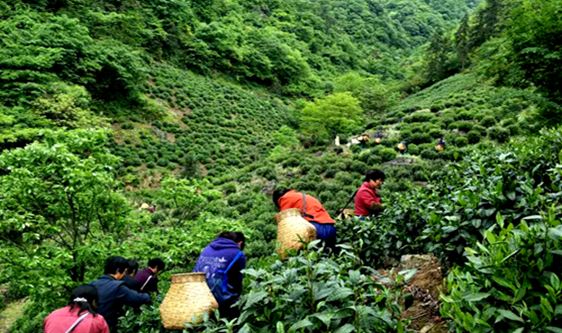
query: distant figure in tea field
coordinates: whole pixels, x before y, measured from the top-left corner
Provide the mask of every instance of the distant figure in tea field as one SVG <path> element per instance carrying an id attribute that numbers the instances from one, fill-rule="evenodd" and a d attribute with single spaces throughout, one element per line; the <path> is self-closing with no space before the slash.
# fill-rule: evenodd
<path id="1" fill-rule="evenodd" d="M 377 191 L 382 185 L 385 179 L 385 175 L 383 171 L 379 170 L 371 170 L 366 173 L 364 181 L 358 190 L 355 197 L 355 215 L 362 218 L 374 216 L 380 213 L 384 208 L 380 197 Z"/>
<path id="2" fill-rule="evenodd" d="M 246 258 L 243 252 L 245 244 L 245 235 L 241 232 L 233 232 L 227 231 L 219 234 L 209 245 L 204 248 L 197 261 L 193 271 L 205 273 L 207 283 L 219 305 L 219 312 L 221 316 L 230 319 L 235 318 L 239 316 L 239 310 L 231 306 L 237 302 L 242 292 L 242 288 L 243 276 L 241 272 L 246 266 Z"/>
<path id="3" fill-rule="evenodd" d="M 109 333 L 109 328 L 104 317 L 96 312 L 98 298 L 98 294 L 96 288 L 90 285 L 85 285 L 75 288 L 72 292 L 68 305 L 52 312 L 44 319 L 44 333 L 64 333 L 68 332 L 79 333 Z"/>
<path id="4" fill-rule="evenodd" d="M 114 256 L 107 259 L 105 263 L 104 271 L 104 275 L 90 284 L 97 289 L 99 300 L 98 312 L 105 318 L 112 333 L 117 332 L 117 328 L 118 318 L 122 315 L 124 304 L 135 308 L 151 302 L 151 298 L 149 294 L 145 293 L 140 293 L 128 288 L 123 281 L 127 269 L 129 265 L 128 261 L 124 258 L 119 256 Z"/>
<path id="5" fill-rule="evenodd" d="M 310 195 L 290 189 L 276 189 L 273 194 L 272 199 L 278 210 L 281 211 L 288 209 L 295 208 L 300 210 L 303 218 L 310 222 L 316 229 L 316 237 L 324 242 L 325 247 L 333 251 L 335 250 L 336 240 L 336 233 L 335 222 L 317 198 Z"/>
<path id="6" fill-rule="evenodd" d="M 140 271 L 136 274 L 135 279 L 140 286 L 138 291 L 145 292 L 151 292 L 158 293 L 158 276 L 165 268 L 165 264 L 163 260 L 159 258 L 153 258 L 148 261 L 147 265 L 148 267 Z"/>

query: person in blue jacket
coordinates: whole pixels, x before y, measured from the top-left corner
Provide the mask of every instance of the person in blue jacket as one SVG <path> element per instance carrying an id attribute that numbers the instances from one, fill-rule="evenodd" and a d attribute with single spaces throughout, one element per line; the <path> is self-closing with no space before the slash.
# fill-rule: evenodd
<path id="1" fill-rule="evenodd" d="M 221 316 L 230 319 L 235 318 L 239 316 L 239 310 L 231 305 L 237 302 L 242 292 L 243 276 L 241 272 L 246 266 L 246 258 L 243 252 L 245 244 L 245 235 L 241 232 L 235 232 L 227 231 L 219 234 L 209 245 L 204 248 L 197 261 L 193 272 L 205 272 L 207 282 L 219 304 L 219 312 Z M 222 274 L 226 276 L 226 292 L 221 292 L 217 286 L 213 284 L 217 276 Z M 225 299 L 225 293 L 229 299 Z"/>
<path id="2" fill-rule="evenodd" d="M 97 312 L 105 318 L 112 333 L 117 332 L 117 327 L 118 319 L 122 314 L 124 305 L 128 305 L 134 307 L 138 307 L 143 304 L 147 304 L 151 302 L 151 298 L 149 294 L 145 293 L 140 293 L 128 288 L 123 281 L 126 271 L 129 266 L 128 260 L 119 256 L 108 257 L 105 263 L 104 271 L 104 275 L 90 283 L 97 289 L 98 295 L 98 305 Z"/>

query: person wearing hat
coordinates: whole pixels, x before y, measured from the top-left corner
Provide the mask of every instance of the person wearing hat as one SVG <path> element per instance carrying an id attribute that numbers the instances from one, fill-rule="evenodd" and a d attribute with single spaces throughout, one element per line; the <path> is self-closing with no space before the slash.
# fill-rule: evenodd
<path id="1" fill-rule="evenodd" d="M 98 298 L 98 294 L 96 288 L 90 285 L 85 285 L 75 288 L 72 292 L 68 305 L 52 312 L 45 318 L 43 328 L 45 333 L 59 333 L 63 332 L 84 333 L 109 333 L 109 328 L 104 317 L 96 312 Z"/>
<path id="2" fill-rule="evenodd" d="M 379 170 L 371 170 L 366 173 L 364 181 L 358 190 L 355 197 L 355 215 L 361 218 L 365 218 L 379 214 L 384 208 L 380 197 L 377 191 L 382 185 L 385 179 L 385 175 L 383 171 Z"/>

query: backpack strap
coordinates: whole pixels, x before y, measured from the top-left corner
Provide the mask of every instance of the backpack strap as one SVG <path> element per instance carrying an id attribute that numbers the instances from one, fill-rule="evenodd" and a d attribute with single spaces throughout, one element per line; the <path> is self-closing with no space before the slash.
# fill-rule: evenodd
<path id="1" fill-rule="evenodd" d="M 306 213 L 306 196 L 305 192 L 301 192 L 302 196 L 302 200 L 303 204 L 302 206 L 301 215 L 306 218 L 307 217 L 313 220 L 314 216 Z"/>
<path id="2" fill-rule="evenodd" d="M 141 287 L 140 290 L 141 291 L 143 291 L 146 286 L 148 283 L 153 277 L 153 275 L 150 275 Z"/>
<path id="3" fill-rule="evenodd" d="M 222 281 L 220 286 L 223 293 L 226 293 L 228 290 L 228 272 L 233 266 L 236 261 L 242 256 L 243 252 L 239 251 L 224 271 L 222 271 Z"/>
<path id="4" fill-rule="evenodd" d="M 73 332 L 76 327 L 89 315 L 89 312 L 86 312 L 86 313 L 82 315 L 73 323 L 69 329 L 65 331 L 65 333 L 69 333 Z"/>
<path id="5" fill-rule="evenodd" d="M 224 271 L 224 274 L 226 274 L 232 267 L 237 260 L 242 256 L 243 252 L 241 251 L 239 251 L 231 262 L 228 266 Z"/>

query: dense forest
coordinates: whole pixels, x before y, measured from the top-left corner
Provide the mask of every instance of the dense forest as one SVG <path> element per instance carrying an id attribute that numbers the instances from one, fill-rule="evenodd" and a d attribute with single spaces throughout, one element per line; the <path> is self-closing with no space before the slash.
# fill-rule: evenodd
<path id="1" fill-rule="evenodd" d="M 191 271 L 201 250 L 222 230 L 238 230 L 246 233 L 248 263 L 238 319 L 209 318 L 185 332 L 419 332 L 406 312 L 415 291 L 404 287 L 412 276 L 408 270 L 378 280 L 379 273 L 396 267 L 403 254 L 431 254 L 437 258 L 445 279 L 426 332 L 562 332 L 562 114 L 562 49 L 562 0 L 145 0 L 0 0 L 0 301 L 0 311 L 22 303 L 21 313 L 9 316 L 0 312 L 0 332 L 40 332 L 46 315 L 65 304 L 71 290 L 102 275 L 105 257 L 116 254 L 141 261 L 160 256 L 168 265 L 161 277 L 161 294 L 139 311 L 128 311 L 119 323 L 119 332 L 164 332 L 158 310 L 172 274 Z M 378 168 L 387 174 L 381 192 L 386 208 L 379 216 L 363 221 L 338 215 L 338 253 L 326 255 L 315 241 L 283 262 L 275 253 L 277 228 L 271 194 L 274 188 L 290 187 L 316 196 L 334 218 L 360 184 L 366 170 Z M 372 139 L 358 144 L 356 138 L 364 133 Z M 152 212 L 139 207 L 147 203 L 157 208 Z M 446 142 L 445 149 L 436 149 L 437 142 Z"/>

